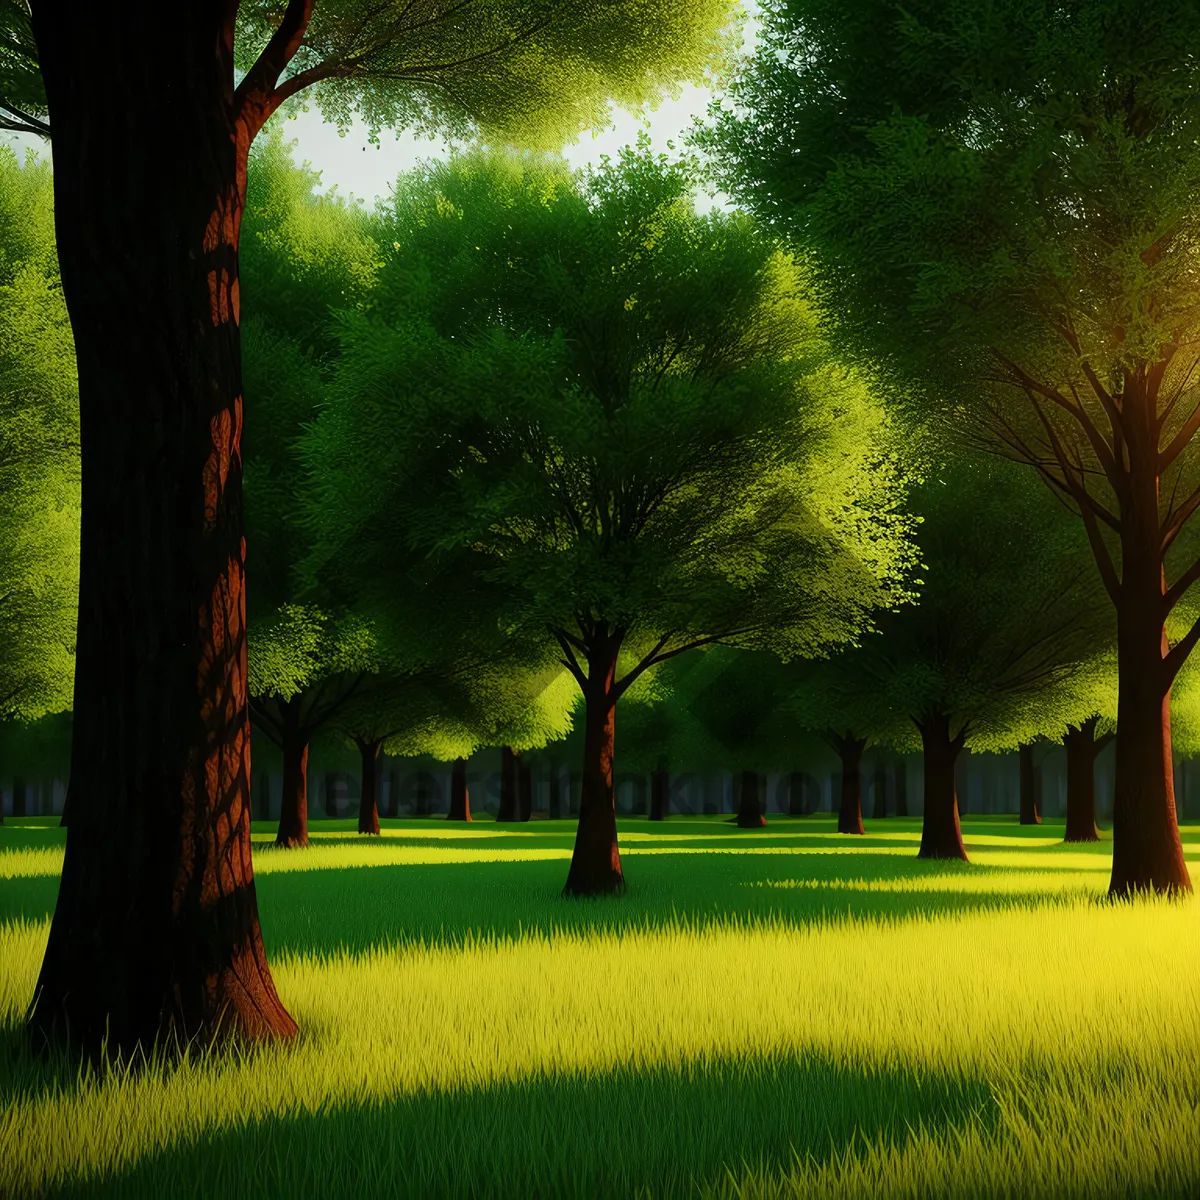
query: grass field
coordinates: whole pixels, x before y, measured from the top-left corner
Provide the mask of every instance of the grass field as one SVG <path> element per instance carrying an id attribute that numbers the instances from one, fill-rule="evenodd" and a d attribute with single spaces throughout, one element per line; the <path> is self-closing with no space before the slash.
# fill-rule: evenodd
<path id="1" fill-rule="evenodd" d="M 268 826 L 255 826 L 259 901 L 280 994 L 303 1030 L 294 1045 L 88 1075 L 69 1062 L 32 1060 L 19 1033 L 53 910 L 63 835 L 46 820 L 0 825 L 0 1195 L 171 1197 L 578 1196 L 1200 1196 L 1200 901 L 1105 903 L 1110 845 L 1063 847 L 1061 823 L 1022 829 L 1013 817 L 963 820 L 971 864 L 917 862 L 918 820 L 875 821 L 865 838 L 839 837 L 830 818 L 775 818 L 763 832 L 743 832 L 715 817 L 620 822 L 628 894 L 613 901 L 560 900 L 573 831 L 567 822 L 451 827 L 438 819 L 388 822 L 381 839 L 359 839 L 348 822 L 315 822 L 310 850 L 275 851 Z M 1183 830 L 1194 877 L 1200 829 Z"/>

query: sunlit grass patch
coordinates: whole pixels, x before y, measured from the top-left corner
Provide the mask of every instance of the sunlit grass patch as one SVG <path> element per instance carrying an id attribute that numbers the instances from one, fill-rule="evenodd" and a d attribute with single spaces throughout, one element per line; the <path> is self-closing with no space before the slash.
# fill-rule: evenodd
<path id="1" fill-rule="evenodd" d="M 979 852 L 988 863 L 922 863 L 899 841 L 893 853 L 702 853 L 635 856 L 625 898 L 581 903 L 561 900 L 560 830 L 540 841 L 527 833 L 502 861 L 462 861 L 463 846 L 443 843 L 440 861 L 392 861 L 392 855 L 437 852 L 401 838 L 330 841 L 299 852 L 256 851 L 261 909 L 279 991 L 304 1032 L 294 1044 L 93 1075 L 29 1058 L 17 1033 L 37 975 L 48 919 L 0 923 L 0 1195 L 42 1191 L 130 1196 L 348 1196 L 845 1195 L 1192 1195 L 1200 1193 L 1200 1004 L 1200 902 L 1104 903 L 1109 847 L 1059 847 L 1021 836 Z M 287 856 L 327 858 L 319 871 L 261 869 Z"/>

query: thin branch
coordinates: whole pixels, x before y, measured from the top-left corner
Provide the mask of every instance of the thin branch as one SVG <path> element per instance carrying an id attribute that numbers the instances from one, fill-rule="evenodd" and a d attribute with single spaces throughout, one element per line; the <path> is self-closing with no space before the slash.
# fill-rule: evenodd
<path id="1" fill-rule="evenodd" d="M 1191 586 L 1200 580 L 1200 557 L 1190 565 L 1166 591 L 1163 598 L 1164 604 L 1163 613 L 1169 614 Z"/>
<path id="2" fill-rule="evenodd" d="M 253 105 L 257 110 L 252 121 L 255 133 L 282 99 L 272 102 L 281 75 L 300 48 L 314 9 L 315 0 L 290 0 L 280 23 L 255 62 L 234 91 L 236 120 L 241 121 Z"/>
<path id="3" fill-rule="evenodd" d="M 1199 400 L 1187 419 L 1166 448 L 1159 453 L 1158 460 L 1158 469 L 1160 475 L 1171 465 L 1187 445 L 1200 427 L 1200 402 Z"/>
<path id="4" fill-rule="evenodd" d="M 560 629 L 551 629 L 563 652 L 563 658 L 559 660 L 571 673 L 582 690 L 586 690 L 587 676 L 577 660 L 571 644 L 570 636 Z"/>
<path id="5" fill-rule="evenodd" d="M 0 100 L 0 128 L 14 132 L 29 133 L 51 140 L 51 129 L 49 124 L 44 120 L 20 109 L 8 101 Z M 15 119 L 10 119 L 2 114 L 4 112 L 11 113 Z"/>

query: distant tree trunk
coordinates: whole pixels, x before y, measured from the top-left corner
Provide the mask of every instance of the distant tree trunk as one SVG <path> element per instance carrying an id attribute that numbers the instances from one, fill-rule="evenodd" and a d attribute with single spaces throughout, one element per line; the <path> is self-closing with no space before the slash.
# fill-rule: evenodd
<path id="1" fill-rule="evenodd" d="M 738 809 L 736 824 L 741 828 L 761 828 L 768 824 L 762 812 L 760 796 L 760 777 L 756 771 L 742 771 L 739 776 L 739 786 Z"/>
<path id="2" fill-rule="evenodd" d="M 276 843 L 280 847 L 302 847 L 308 845 L 307 771 L 309 747 L 308 732 L 300 727 L 300 705 L 297 697 L 280 704 L 282 733 L 282 763 L 281 808 Z"/>
<path id="3" fill-rule="evenodd" d="M 962 839 L 955 786 L 955 762 L 962 750 L 965 736 L 963 731 L 951 738 L 949 715 L 935 712 L 916 722 L 921 734 L 924 759 L 924 810 L 921 845 L 918 858 L 954 858 L 968 860 Z"/>
<path id="4" fill-rule="evenodd" d="M 895 808 L 897 817 L 905 817 L 909 816 L 907 801 L 907 765 L 904 756 L 898 756 L 896 761 L 895 776 Z"/>
<path id="5" fill-rule="evenodd" d="M 380 788 L 380 764 L 379 757 L 382 743 L 377 740 L 355 737 L 355 743 L 360 752 L 361 774 L 361 787 L 358 820 L 358 833 L 366 835 L 378 835 L 380 831 L 378 808 L 378 796 Z"/>
<path id="6" fill-rule="evenodd" d="M 388 818 L 395 818 L 399 816 L 400 774 L 398 769 L 393 768 L 388 775 L 388 793 L 387 814 Z"/>
<path id="7" fill-rule="evenodd" d="M 26 781 L 20 777 L 14 777 L 13 782 L 12 816 L 15 818 L 27 816 L 27 788 Z"/>
<path id="8" fill-rule="evenodd" d="M 613 693 L 620 642 L 619 638 L 600 636 L 587 657 L 586 685 L 584 689 L 584 756 L 579 820 L 576 839 L 564 894 L 578 896 L 623 892 L 624 881 L 618 848 L 613 768 L 616 699 Z"/>
<path id="9" fill-rule="evenodd" d="M 803 774 L 799 772 L 790 772 L 787 778 L 787 811 L 789 816 L 798 816 L 805 815 L 804 803 L 805 799 Z"/>
<path id="10" fill-rule="evenodd" d="M 68 780 L 60 822 L 60 827 L 64 828 L 68 827 L 68 813 L 70 805 L 71 791 L 70 782 Z M 0 821 L 3 820 L 2 812 L 0 812 Z"/>
<path id="11" fill-rule="evenodd" d="M 1079 726 L 1069 726 L 1063 739 L 1067 762 L 1067 807 L 1064 842 L 1088 842 L 1100 840 L 1095 820 L 1096 803 L 1095 794 L 1095 761 L 1099 754 L 1115 736 L 1110 733 L 1096 739 L 1095 730 L 1098 718 L 1094 716 Z"/>
<path id="12" fill-rule="evenodd" d="M 874 799 L 873 814 L 873 819 L 883 819 L 887 817 L 887 777 L 886 768 L 881 758 L 875 765 L 873 780 Z"/>
<path id="13" fill-rule="evenodd" d="M 521 753 L 517 751 L 518 767 L 517 771 L 519 820 L 523 822 L 531 820 L 532 811 L 532 769 Z"/>
<path id="14" fill-rule="evenodd" d="M 69 1041 L 94 1053 L 152 1045 L 159 1036 L 206 1044 L 221 1035 L 288 1036 L 296 1029 L 276 994 L 263 947 L 251 861 L 241 430 L 238 245 L 249 143 L 267 112 L 234 99 L 234 4 L 162 4 L 146 19 L 117 20 L 104 6 L 37 0 L 31 15 L 54 135 L 56 243 L 77 356 L 82 478 L 82 527 L 71 771 L 87 798 L 71 815 L 57 904 L 30 1021 L 41 1038 Z M 161 103 L 140 102 L 165 87 L 171 95 Z"/>
<path id="15" fill-rule="evenodd" d="M 472 819 L 467 781 L 467 760 L 460 757 L 455 760 L 452 768 L 451 777 L 449 810 L 447 820 L 471 823 Z"/>
<path id="16" fill-rule="evenodd" d="M 1038 809 L 1036 791 L 1036 773 L 1033 757 L 1033 747 L 1029 744 L 1023 744 L 1018 747 L 1019 765 L 1019 785 L 1020 825 L 1041 825 L 1041 815 Z"/>
<path id="17" fill-rule="evenodd" d="M 260 821 L 268 821 L 270 817 L 270 774 L 264 770 L 259 772 L 258 787 L 259 808 L 258 817 Z"/>
<path id="18" fill-rule="evenodd" d="M 519 814 L 518 792 L 519 788 L 519 755 L 507 746 L 503 746 L 501 752 L 501 790 L 499 806 L 496 818 L 496 822 L 509 822 L 518 820 Z"/>
<path id="19" fill-rule="evenodd" d="M 842 767 L 841 791 L 838 818 L 838 833 L 863 835 L 861 801 L 861 761 L 868 739 L 856 737 L 851 730 L 843 734 L 830 730 L 825 735 L 827 741 L 839 756 Z"/>
<path id="20" fill-rule="evenodd" d="M 664 820 L 669 814 L 669 792 L 670 780 L 668 767 L 665 758 L 660 758 L 650 777 L 650 810 L 649 815 L 651 820 Z"/>
<path id="21" fill-rule="evenodd" d="M 338 772 L 326 772 L 322 778 L 323 805 L 326 818 L 335 819 L 339 816 L 337 804 L 337 792 Z"/>
<path id="22" fill-rule="evenodd" d="M 561 819 L 563 814 L 562 809 L 562 790 L 561 765 L 557 762 L 552 762 L 549 767 L 548 776 L 548 815 L 550 819 Z"/>

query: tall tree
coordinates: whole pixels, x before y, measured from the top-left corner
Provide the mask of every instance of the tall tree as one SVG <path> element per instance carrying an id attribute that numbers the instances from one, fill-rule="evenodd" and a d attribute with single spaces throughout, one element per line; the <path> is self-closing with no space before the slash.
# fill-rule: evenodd
<path id="1" fill-rule="evenodd" d="M 82 826 L 72 821 L 60 894 L 30 1022 L 43 1036 L 118 1049 L 170 1034 L 290 1034 L 295 1027 L 276 995 L 262 949 L 250 861 L 241 428 L 239 241 L 249 148 L 271 113 L 309 88 L 325 115 L 344 124 L 358 110 L 373 128 L 411 126 L 529 142 L 559 142 L 604 117 L 609 98 L 637 107 L 683 79 L 695 79 L 724 52 L 732 0 L 673 6 L 634 0 L 593 6 L 546 0 L 376 4 L 358 0 L 240 0 L 113 11 L 68 0 L 31 0 L 31 17 L 54 142 L 58 250 L 79 365 L 83 470 L 81 604 L 76 667 L 73 773 L 90 797 Z"/>
<path id="2" fill-rule="evenodd" d="M 28 0 L 0 0 L 0 130 L 49 137 L 45 88 L 38 65 L 38 59 Z"/>
<path id="3" fill-rule="evenodd" d="M 55 260 L 51 172 L 30 154 L 23 169 L 11 149 L 0 147 L 0 520 L 0 721 L 29 721 L 71 708 L 78 586 L 79 500 L 78 414 L 72 339 Z"/>
<path id="4" fill-rule="evenodd" d="M 1163 0 L 1150 10 L 1129 0 L 1076 0 L 1053 6 L 1038 0 L 872 0 L 847 6 L 828 0 L 791 0 L 770 9 L 760 52 L 735 93 L 745 111 L 724 111 L 711 137 L 734 193 L 805 241 L 846 341 L 904 377 L 913 391 L 1036 469 L 1079 515 L 1116 616 L 1119 687 L 1111 892 L 1190 889 L 1175 820 L 1170 724 L 1171 684 L 1200 636 L 1200 621 L 1168 637 L 1167 620 L 1200 577 L 1200 544 L 1189 524 L 1200 505 L 1197 261 L 1200 244 L 1200 25 L 1188 0 Z"/>
<path id="5" fill-rule="evenodd" d="M 645 671 L 693 647 L 724 642 L 804 655 L 856 635 L 876 607 L 903 599 L 908 550 L 895 482 L 898 470 L 879 440 L 880 423 L 866 388 L 832 361 L 815 333 L 799 268 L 743 217 L 695 215 L 690 171 L 630 150 L 616 163 L 577 181 L 556 165 L 480 154 L 417 176 L 397 192 L 394 234 L 396 273 L 407 281 L 369 316 L 346 318 L 343 370 L 326 411 L 343 439 L 337 454 L 357 472 L 323 498 L 324 512 L 417 511 L 403 522 L 433 552 L 478 553 L 487 579 L 506 593 L 501 624 L 552 638 L 584 698 L 585 741 L 580 819 L 566 892 L 587 895 L 624 886 L 616 837 L 613 758 L 616 702 Z M 443 468 L 415 482 L 397 468 L 409 440 L 419 442 Z M 417 307 L 408 279 L 423 268 L 429 284 Z"/>

